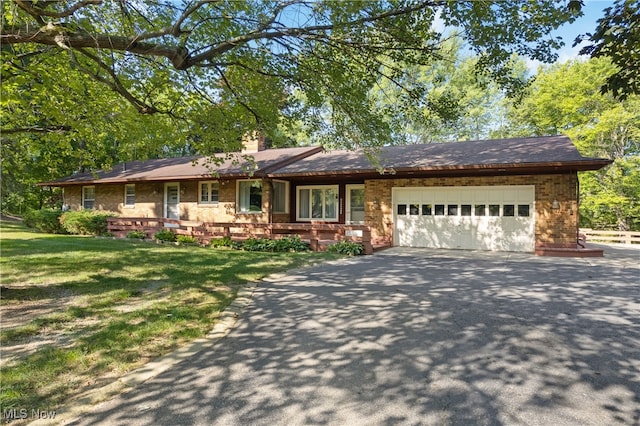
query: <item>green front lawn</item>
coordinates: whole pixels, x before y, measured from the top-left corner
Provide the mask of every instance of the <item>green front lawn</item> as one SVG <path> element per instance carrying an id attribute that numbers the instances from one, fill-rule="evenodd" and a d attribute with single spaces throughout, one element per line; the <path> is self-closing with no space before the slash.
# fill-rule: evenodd
<path id="1" fill-rule="evenodd" d="M 35 233 L 17 224 L 2 222 L 0 226 L 2 327 L 0 341 L 3 348 L 0 403 L 1 409 L 43 407 L 52 410 L 91 387 L 105 383 L 189 341 L 205 335 L 213 326 L 220 311 L 230 304 L 242 284 L 278 272 L 327 259 L 331 255 L 316 253 L 263 253 L 156 244 L 136 241 Z"/>

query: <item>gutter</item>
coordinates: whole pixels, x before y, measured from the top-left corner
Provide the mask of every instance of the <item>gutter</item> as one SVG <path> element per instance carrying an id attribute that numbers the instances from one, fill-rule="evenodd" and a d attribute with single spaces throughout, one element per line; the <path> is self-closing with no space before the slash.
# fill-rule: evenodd
<path id="1" fill-rule="evenodd" d="M 431 174 L 438 175 L 450 173 L 458 175 L 468 172 L 486 174 L 493 172 L 515 172 L 528 169 L 533 174 L 555 173 L 569 171 L 576 171 L 598 170 L 614 162 L 613 160 L 605 159 L 590 159 L 583 161 L 560 162 L 491 164 L 418 167 L 405 167 L 401 168 L 385 167 L 382 173 L 376 169 L 344 170 L 329 170 L 294 173 L 271 173 L 269 177 L 276 178 L 317 177 L 327 176 L 360 175 L 383 177 L 399 177 L 403 175 L 427 175 Z"/>

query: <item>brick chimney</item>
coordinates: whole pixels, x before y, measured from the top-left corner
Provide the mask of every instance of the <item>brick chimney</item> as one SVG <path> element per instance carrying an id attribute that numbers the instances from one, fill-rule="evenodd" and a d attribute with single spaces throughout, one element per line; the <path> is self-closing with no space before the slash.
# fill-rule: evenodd
<path id="1" fill-rule="evenodd" d="M 242 141 L 243 148 L 241 153 L 253 153 L 265 150 L 266 149 L 265 138 L 264 133 L 257 131 L 252 131 L 243 136 Z"/>

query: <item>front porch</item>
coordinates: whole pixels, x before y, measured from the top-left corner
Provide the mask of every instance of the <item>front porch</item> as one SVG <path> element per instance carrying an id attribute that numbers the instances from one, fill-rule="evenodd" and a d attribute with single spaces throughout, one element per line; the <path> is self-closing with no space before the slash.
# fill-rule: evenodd
<path id="1" fill-rule="evenodd" d="M 108 230 L 114 237 L 125 238 L 131 231 L 143 231 L 149 239 L 157 232 L 163 229 L 170 229 L 179 235 L 187 235 L 195 238 L 202 243 L 208 243 L 214 239 L 228 237 L 236 241 L 242 241 L 248 238 L 277 238 L 298 235 L 301 239 L 309 242 L 313 251 L 324 251 L 329 244 L 346 240 L 360 243 L 364 246 L 365 254 L 371 254 L 374 250 L 371 237 L 371 227 L 364 225 L 353 225 L 318 223 L 214 223 L 200 222 L 163 218 L 108 218 Z M 388 245 L 377 245 L 375 249 L 383 248 Z"/>

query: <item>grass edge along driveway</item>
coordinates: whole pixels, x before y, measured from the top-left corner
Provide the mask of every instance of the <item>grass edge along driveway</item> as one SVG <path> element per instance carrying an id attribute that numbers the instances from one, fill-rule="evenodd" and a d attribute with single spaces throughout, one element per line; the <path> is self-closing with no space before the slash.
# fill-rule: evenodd
<path id="1" fill-rule="evenodd" d="M 43 408 L 53 410 L 91 388 L 103 385 L 159 356 L 207 334 L 222 311 L 234 300 L 241 285 L 268 275 L 336 257 L 319 253 L 264 253 L 152 244 L 134 241 L 35 233 L 17 224 L 2 222 L 0 226 L 1 257 L 0 294 L 2 359 L 0 405 L 1 410 Z"/>

